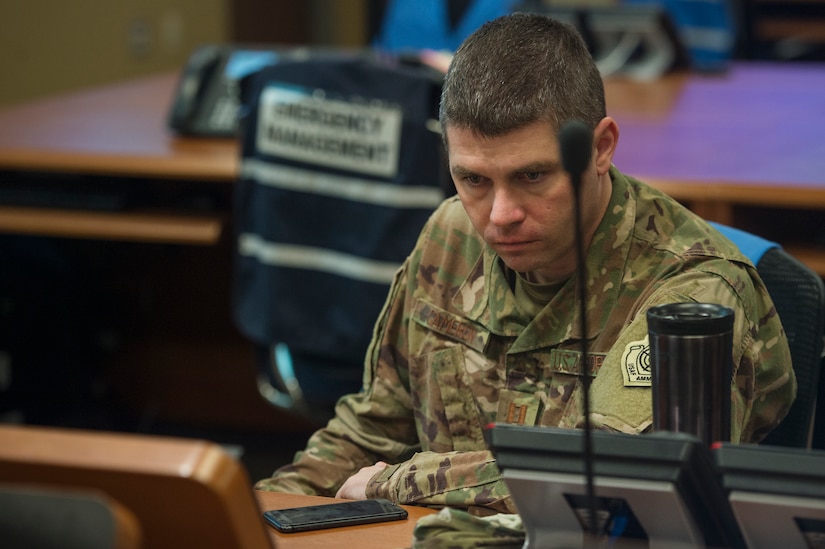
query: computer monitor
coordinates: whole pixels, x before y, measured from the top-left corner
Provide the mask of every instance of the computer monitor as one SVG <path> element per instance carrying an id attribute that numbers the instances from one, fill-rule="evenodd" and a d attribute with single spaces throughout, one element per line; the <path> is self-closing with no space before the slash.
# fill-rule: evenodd
<path id="1" fill-rule="evenodd" d="M 655 433 L 644 435 L 633 435 L 594 431 L 592 435 L 593 481 L 599 536 L 613 547 L 745 547 L 742 537 L 713 467 L 710 450 L 695 437 L 681 433 Z M 582 547 L 590 524 L 583 430 L 496 424 L 487 430 L 489 444 L 523 521 L 527 535 L 526 547 Z"/>
<path id="2" fill-rule="evenodd" d="M 219 547 L 223 549 L 272 549 L 273 543 L 264 523 L 247 474 L 242 465 L 218 444 L 202 440 L 54 428 L 0 425 L 0 484 L 29 487 L 80 489 L 104 494 L 129 511 L 137 520 L 143 547 Z"/>
<path id="3" fill-rule="evenodd" d="M 825 546 L 825 451 L 773 446 L 739 445 L 724 443 L 714 447 L 713 456 L 731 505 L 748 547 L 752 549 L 781 547 L 785 549 L 809 549 Z"/>

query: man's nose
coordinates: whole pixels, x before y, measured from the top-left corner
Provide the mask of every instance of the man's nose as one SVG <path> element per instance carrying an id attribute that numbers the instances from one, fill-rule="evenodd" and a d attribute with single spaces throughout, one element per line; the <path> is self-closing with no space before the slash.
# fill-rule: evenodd
<path id="1" fill-rule="evenodd" d="M 496 189 L 493 195 L 493 201 L 490 214 L 490 222 L 497 226 L 504 227 L 521 221 L 525 218 L 524 210 L 516 194 L 512 190 L 505 187 L 501 187 Z"/>

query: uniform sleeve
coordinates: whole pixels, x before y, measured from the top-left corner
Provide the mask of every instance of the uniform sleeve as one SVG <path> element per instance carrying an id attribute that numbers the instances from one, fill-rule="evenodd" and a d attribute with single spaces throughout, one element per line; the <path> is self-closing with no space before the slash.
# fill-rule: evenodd
<path id="1" fill-rule="evenodd" d="M 735 366 L 734 379 L 735 387 L 732 414 L 733 419 L 742 425 L 740 442 L 756 443 L 762 440 L 787 414 L 796 397 L 797 388 L 788 341 L 781 322 L 764 286 L 760 284 L 758 288 L 768 306 L 759 309 L 757 318 L 747 326 L 752 336 L 746 339 L 748 345 L 743 349 L 741 361 Z"/>
<path id="2" fill-rule="evenodd" d="M 633 433 L 643 432 L 652 426 L 652 404 L 649 386 L 628 386 L 628 375 L 623 370 L 634 348 L 648 345 L 646 311 L 655 305 L 686 301 L 715 303 L 732 308 L 735 314 L 733 340 L 733 376 L 731 388 L 731 441 L 736 442 L 757 442 L 779 423 L 786 414 L 795 397 L 796 387 L 787 341 L 772 303 L 762 283 L 748 266 L 727 263 L 705 264 L 699 269 L 689 270 L 664 281 L 653 289 L 629 319 L 626 327 L 619 335 L 591 386 L 595 422 L 609 429 Z"/>
<path id="3" fill-rule="evenodd" d="M 463 508 L 474 514 L 483 515 L 498 512 L 515 513 L 515 507 L 493 457 L 489 451 L 464 451 L 443 453 L 423 452 L 402 463 L 389 467 L 371 479 L 367 487 L 367 496 L 372 498 L 381 497 L 398 503 Z"/>

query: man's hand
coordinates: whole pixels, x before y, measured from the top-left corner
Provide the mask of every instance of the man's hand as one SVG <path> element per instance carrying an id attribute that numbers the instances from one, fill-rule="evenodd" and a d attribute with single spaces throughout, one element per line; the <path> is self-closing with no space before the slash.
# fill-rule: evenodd
<path id="1" fill-rule="evenodd" d="M 338 498 L 358 500 L 362 500 L 366 499 L 366 488 L 367 484 L 372 477 L 381 472 L 389 465 L 380 460 L 373 465 L 361 468 L 359 471 L 347 479 L 338 491 L 335 497 Z"/>

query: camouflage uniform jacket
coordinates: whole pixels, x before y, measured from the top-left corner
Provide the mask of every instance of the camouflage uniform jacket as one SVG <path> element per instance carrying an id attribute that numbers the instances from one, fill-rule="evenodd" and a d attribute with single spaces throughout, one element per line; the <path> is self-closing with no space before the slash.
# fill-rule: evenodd
<path id="1" fill-rule="evenodd" d="M 339 400 L 335 418 L 312 436 L 305 450 L 297 454 L 294 462 L 258 484 L 257 488 L 331 496 L 352 473 L 381 459 L 393 465 L 369 481 L 367 495 L 407 503 L 465 508 L 476 514 L 516 511 L 483 438 L 484 426 L 495 420 L 574 428 L 583 424 L 578 386 L 579 330 L 574 275 L 533 319 L 520 312 L 500 261 L 474 230 L 458 198 L 450 198 L 433 214 L 411 255 L 398 272 L 367 353 L 363 391 Z M 632 369 L 632 355 L 647 338 L 645 309 L 657 304 L 686 301 L 719 303 L 735 309 L 731 431 L 733 441 L 757 441 L 784 416 L 797 391 L 785 335 L 767 293 L 752 264 L 724 237 L 669 197 L 612 169 L 612 200 L 587 252 L 587 311 L 592 414 L 594 427 L 639 434 L 652 426 L 650 377 Z"/>

